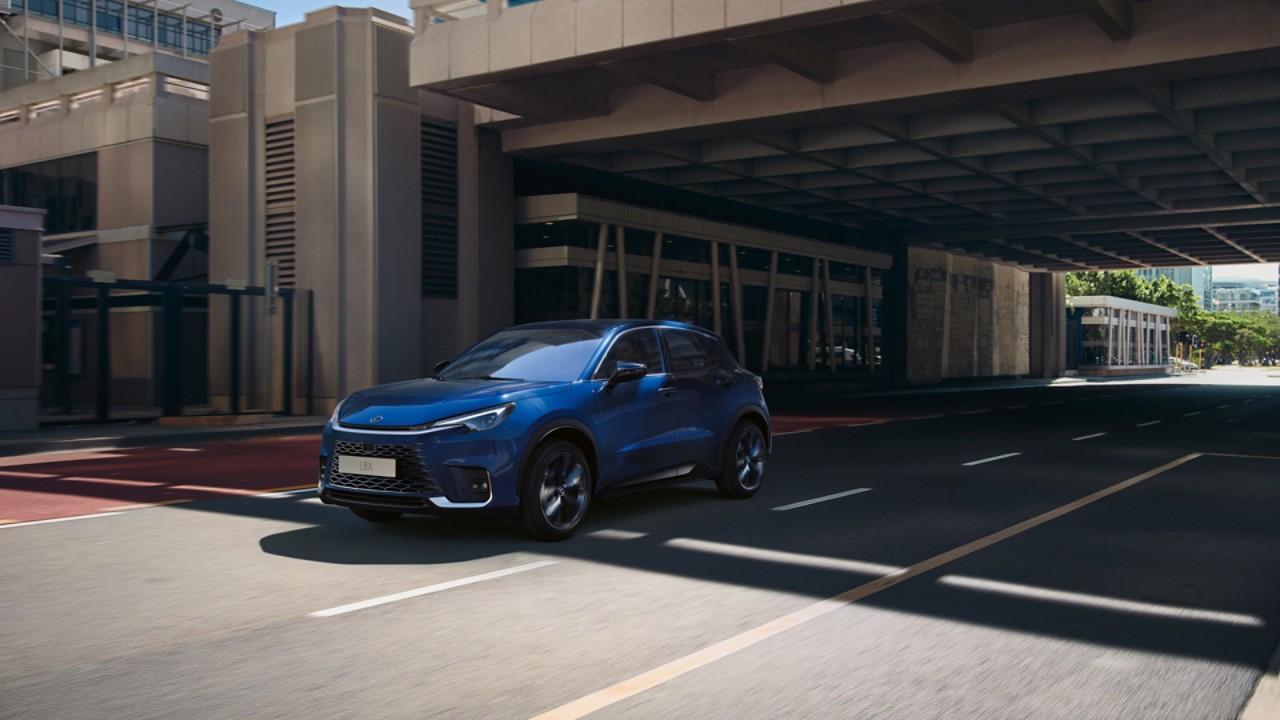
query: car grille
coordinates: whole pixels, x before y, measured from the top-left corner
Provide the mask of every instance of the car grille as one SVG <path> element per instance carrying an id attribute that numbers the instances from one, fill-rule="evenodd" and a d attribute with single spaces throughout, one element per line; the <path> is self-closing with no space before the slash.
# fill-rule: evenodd
<path id="1" fill-rule="evenodd" d="M 330 459 L 329 486 L 369 492 L 423 495 L 441 495 L 440 488 L 428 472 L 423 462 L 417 444 L 363 443 L 339 440 L 335 442 L 334 452 Z M 338 455 L 361 457 L 390 458 L 396 461 L 397 477 L 393 478 L 347 474 L 338 472 Z"/>

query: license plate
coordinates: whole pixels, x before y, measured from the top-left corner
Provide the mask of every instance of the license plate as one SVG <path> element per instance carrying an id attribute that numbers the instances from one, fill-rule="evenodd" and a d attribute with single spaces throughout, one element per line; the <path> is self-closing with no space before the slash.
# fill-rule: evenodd
<path id="1" fill-rule="evenodd" d="M 348 474 L 394 478 L 396 474 L 396 462 L 394 458 L 375 458 L 338 455 L 338 471 L 344 474 Z"/>

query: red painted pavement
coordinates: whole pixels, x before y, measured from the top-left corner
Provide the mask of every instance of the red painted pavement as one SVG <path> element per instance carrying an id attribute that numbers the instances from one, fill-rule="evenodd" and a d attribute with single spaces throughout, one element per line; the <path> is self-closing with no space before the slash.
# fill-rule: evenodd
<path id="1" fill-rule="evenodd" d="M 314 485 L 319 435 L 300 437 L 196 444 L 186 447 L 67 452 L 0 458 L 0 524 L 60 518 L 159 504 L 172 504 Z M 773 416 L 775 434 L 829 427 L 877 423 L 894 418 L 822 412 Z"/>
<path id="2" fill-rule="evenodd" d="M 167 504 L 226 497 L 315 484 L 319 435 L 304 437 L 199 444 L 181 448 L 150 448 L 81 452 L 65 452 L 0 458 L 0 524 L 58 518 L 116 510 L 139 505 Z"/>

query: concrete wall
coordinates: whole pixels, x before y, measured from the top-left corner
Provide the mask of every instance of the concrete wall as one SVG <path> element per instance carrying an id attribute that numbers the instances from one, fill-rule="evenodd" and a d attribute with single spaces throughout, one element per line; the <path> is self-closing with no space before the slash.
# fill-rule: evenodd
<path id="1" fill-rule="evenodd" d="M 245 33 L 227 38 L 211 56 L 214 81 L 211 102 L 211 281 L 238 278 L 260 285 L 265 254 L 265 123 L 292 118 L 294 126 L 296 244 L 296 289 L 314 292 L 312 381 L 319 412 L 351 392 L 375 384 L 422 375 L 423 304 L 419 279 L 421 260 L 420 121 L 425 112 L 420 92 L 407 86 L 407 61 L 411 30 L 400 19 L 377 10 L 330 8 L 309 14 L 304 23 L 262 33 Z M 247 323 L 242 368 L 257 368 L 243 384 L 243 406 L 260 407 L 267 403 L 260 321 Z M 210 349 L 211 394 L 217 404 L 227 404 L 227 350 L 215 342 Z M 307 346 L 297 346 L 295 409 L 303 403 Z M 211 307 L 211 337 L 225 337 L 228 322 L 225 308 Z M 305 322 L 298 322 L 300 343 L 306 338 Z"/>
<path id="2" fill-rule="evenodd" d="M 907 251 L 906 293 L 907 299 L 906 356 L 907 381 L 913 384 L 930 383 L 952 378 L 987 377 L 1027 375 L 1030 371 L 1030 273 L 980 259 L 913 247 Z"/>
<path id="3" fill-rule="evenodd" d="M 0 306 L 5 309 L 0 315 L 0 336 L 5 339 L 0 345 L 0 430 L 34 429 L 38 426 L 41 355 L 41 318 L 40 246 L 43 211 L 0 206 L 0 230 L 11 236 L 13 261 L 0 260 Z"/>

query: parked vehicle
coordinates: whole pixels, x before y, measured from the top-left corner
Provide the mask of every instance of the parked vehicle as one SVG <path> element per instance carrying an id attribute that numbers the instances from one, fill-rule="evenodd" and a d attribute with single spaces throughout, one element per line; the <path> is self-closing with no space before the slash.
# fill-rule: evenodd
<path id="1" fill-rule="evenodd" d="M 495 517 L 514 516 L 532 536 L 545 540 L 567 539 L 579 526 L 594 497 L 637 488 L 712 478 L 724 496 L 747 499 L 759 491 L 771 445 L 771 425 L 760 378 L 739 366 L 719 335 L 675 322 L 628 320 L 576 320 L 515 326 L 492 334 L 450 362 L 437 365 L 436 376 L 363 389 L 340 402 L 323 432 L 318 493 L 325 503 L 348 507 L 363 520 L 391 521 L 406 513 Z"/>

